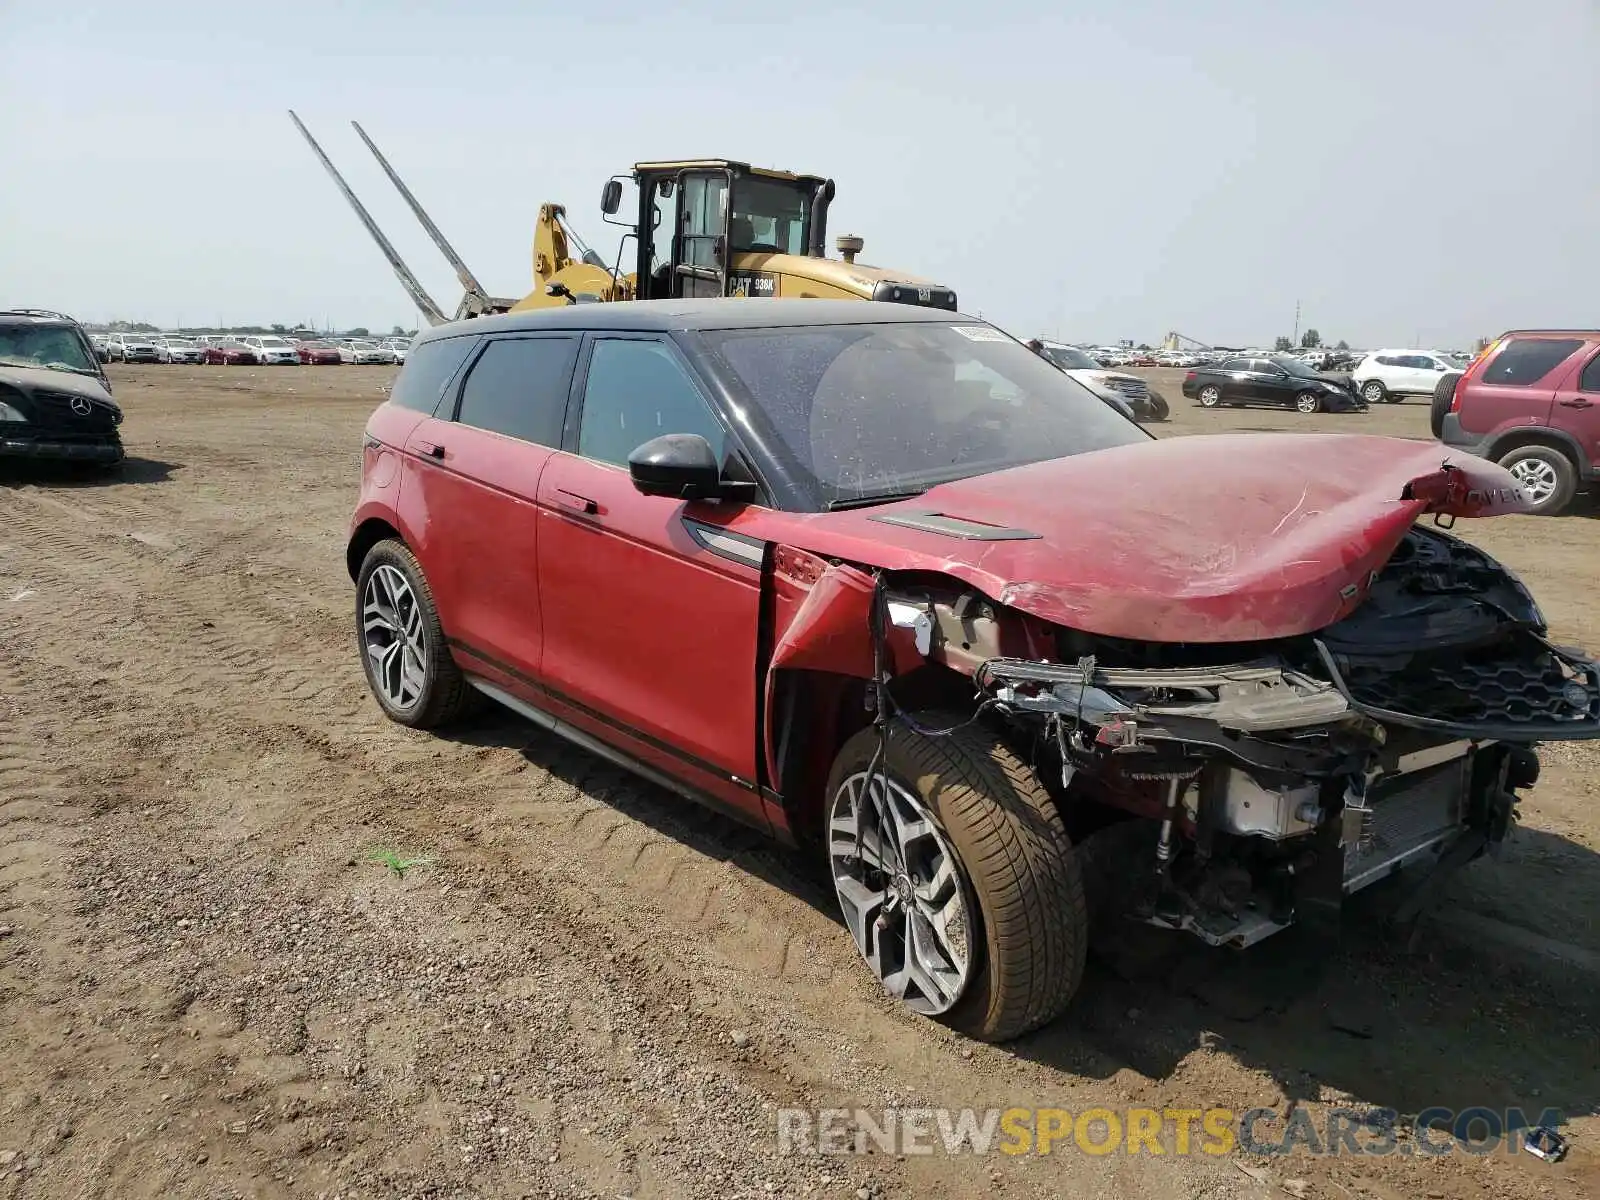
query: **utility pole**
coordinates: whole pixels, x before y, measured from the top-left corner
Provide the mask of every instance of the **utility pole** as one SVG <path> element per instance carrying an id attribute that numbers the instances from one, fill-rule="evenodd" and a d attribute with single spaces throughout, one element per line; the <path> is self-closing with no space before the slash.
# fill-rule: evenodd
<path id="1" fill-rule="evenodd" d="M 1292 344 L 1291 348 L 1298 347 L 1299 343 L 1299 328 L 1301 313 L 1301 302 L 1297 299 L 1295 308 L 1294 331 L 1291 340 Z"/>

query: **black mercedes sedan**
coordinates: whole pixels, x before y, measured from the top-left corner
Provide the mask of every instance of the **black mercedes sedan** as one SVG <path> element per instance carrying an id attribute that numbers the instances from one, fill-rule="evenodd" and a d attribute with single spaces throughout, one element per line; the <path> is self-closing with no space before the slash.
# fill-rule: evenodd
<path id="1" fill-rule="evenodd" d="M 1365 412 L 1368 406 L 1344 379 L 1320 373 L 1299 360 L 1285 357 L 1235 357 L 1187 371 L 1181 389 L 1184 396 L 1197 400 L 1202 407 L 1265 405 L 1294 408 L 1303 413 L 1332 412 Z"/>

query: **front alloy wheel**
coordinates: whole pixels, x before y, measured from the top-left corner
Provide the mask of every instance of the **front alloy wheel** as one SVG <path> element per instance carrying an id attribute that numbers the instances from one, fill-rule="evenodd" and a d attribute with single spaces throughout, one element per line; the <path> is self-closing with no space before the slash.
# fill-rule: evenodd
<path id="1" fill-rule="evenodd" d="M 1082 976 L 1088 924 L 1077 863 L 1055 804 L 1035 773 L 995 733 L 957 712 L 913 713 L 917 727 L 895 721 L 881 742 L 879 729 L 868 726 L 841 746 L 830 773 L 822 837 L 844 920 L 861 955 L 885 989 L 915 1010 L 981 1041 L 1004 1041 L 1037 1028 L 1065 1010 Z"/>
<path id="2" fill-rule="evenodd" d="M 888 992 L 922 1015 L 937 1016 L 949 1011 L 965 992 L 972 975 L 973 955 L 967 899 L 970 887 L 950 845 L 923 804 L 913 793 L 879 771 L 870 776 L 863 770 L 847 777 L 835 792 L 830 820 L 830 858 L 835 886 L 846 925 L 864 959 Z"/>
<path id="3" fill-rule="evenodd" d="M 1322 404 L 1321 397 L 1316 393 L 1308 390 L 1298 394 L 1295 399 L 1295 408 L 1303 414 L 1314 414 L 1321 410 Z"/>
<path id="4" fill-rule="evenodd" d="M 1378 380 L 1370 380 L 1361 387 L 1361 396 L 1371 405 L 1385 402 L 1388 398 L 1387 388 Z"/>

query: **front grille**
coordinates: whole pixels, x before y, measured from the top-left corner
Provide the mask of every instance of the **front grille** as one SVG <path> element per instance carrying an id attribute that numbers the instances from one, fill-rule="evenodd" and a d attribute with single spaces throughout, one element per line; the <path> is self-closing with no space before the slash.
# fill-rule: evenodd
<path id="1" fill-rule="evenodd" d="M 1141 401 L 1148 399 L 1150 392 L 1149 385 L 1142 380 L 1113 378 L 1106 381 L 1108 386 L 1130 400 Z"/>
<path id="2" fill-rule="evenodd" d="M 1481 646 L 1372 657 L 1338 656 L 1337 666 L 1352 700 L 1361 706 L 1459 726 L 1592 726 L 1600 717 L 1600 681 L 1591 665 L 1567 658 L 1533 634 L 1519 631 Z"/>
<path id="3" fill-rule="evenodd" d="M 114 411 L 104 405 L 90 402 L 88 414 L 75 413 L 72 408 L 73 400 L 82 398 L 63 393 L 44 391 L 35 391 L 32 398 L 34 422 L 40 429 L 63 433 L 71 436 L 104 437 L 114 433 L 117 423 Z"/>

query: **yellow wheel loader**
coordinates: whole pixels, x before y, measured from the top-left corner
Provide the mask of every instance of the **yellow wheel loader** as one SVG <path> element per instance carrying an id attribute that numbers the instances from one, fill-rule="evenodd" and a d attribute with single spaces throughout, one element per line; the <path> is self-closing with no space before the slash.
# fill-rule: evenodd
<path id="1" fill-rule="evenodd" d="M 360 125 L 351 124 L 456 272 L 465 293 L 452 319 L 447 317 L 411 272 L 300 119 L 291 111 L 291 118 L 387 258 L 411 298 L 430 323 L 571 303 L 706 296 L 844 298 L 885 301 L 956 310 L 954 290 L 906 273 L 856 262 L 863 240 L 850 235 L 837 238 L 838 259 L 826 257 L 826 221 L 835 186 L 831 179 L 772 170 L 724 159 L 639 163 L 629 175 L 617 175 L 605 183 L 600 203 L 605 222 L 625 229 L 612 264 L 582 242 L 567 224 L 565 206 L 548 202 L 539 207 L 533 247 L 533 289 L 520 300 L 490 297 Z"/>

